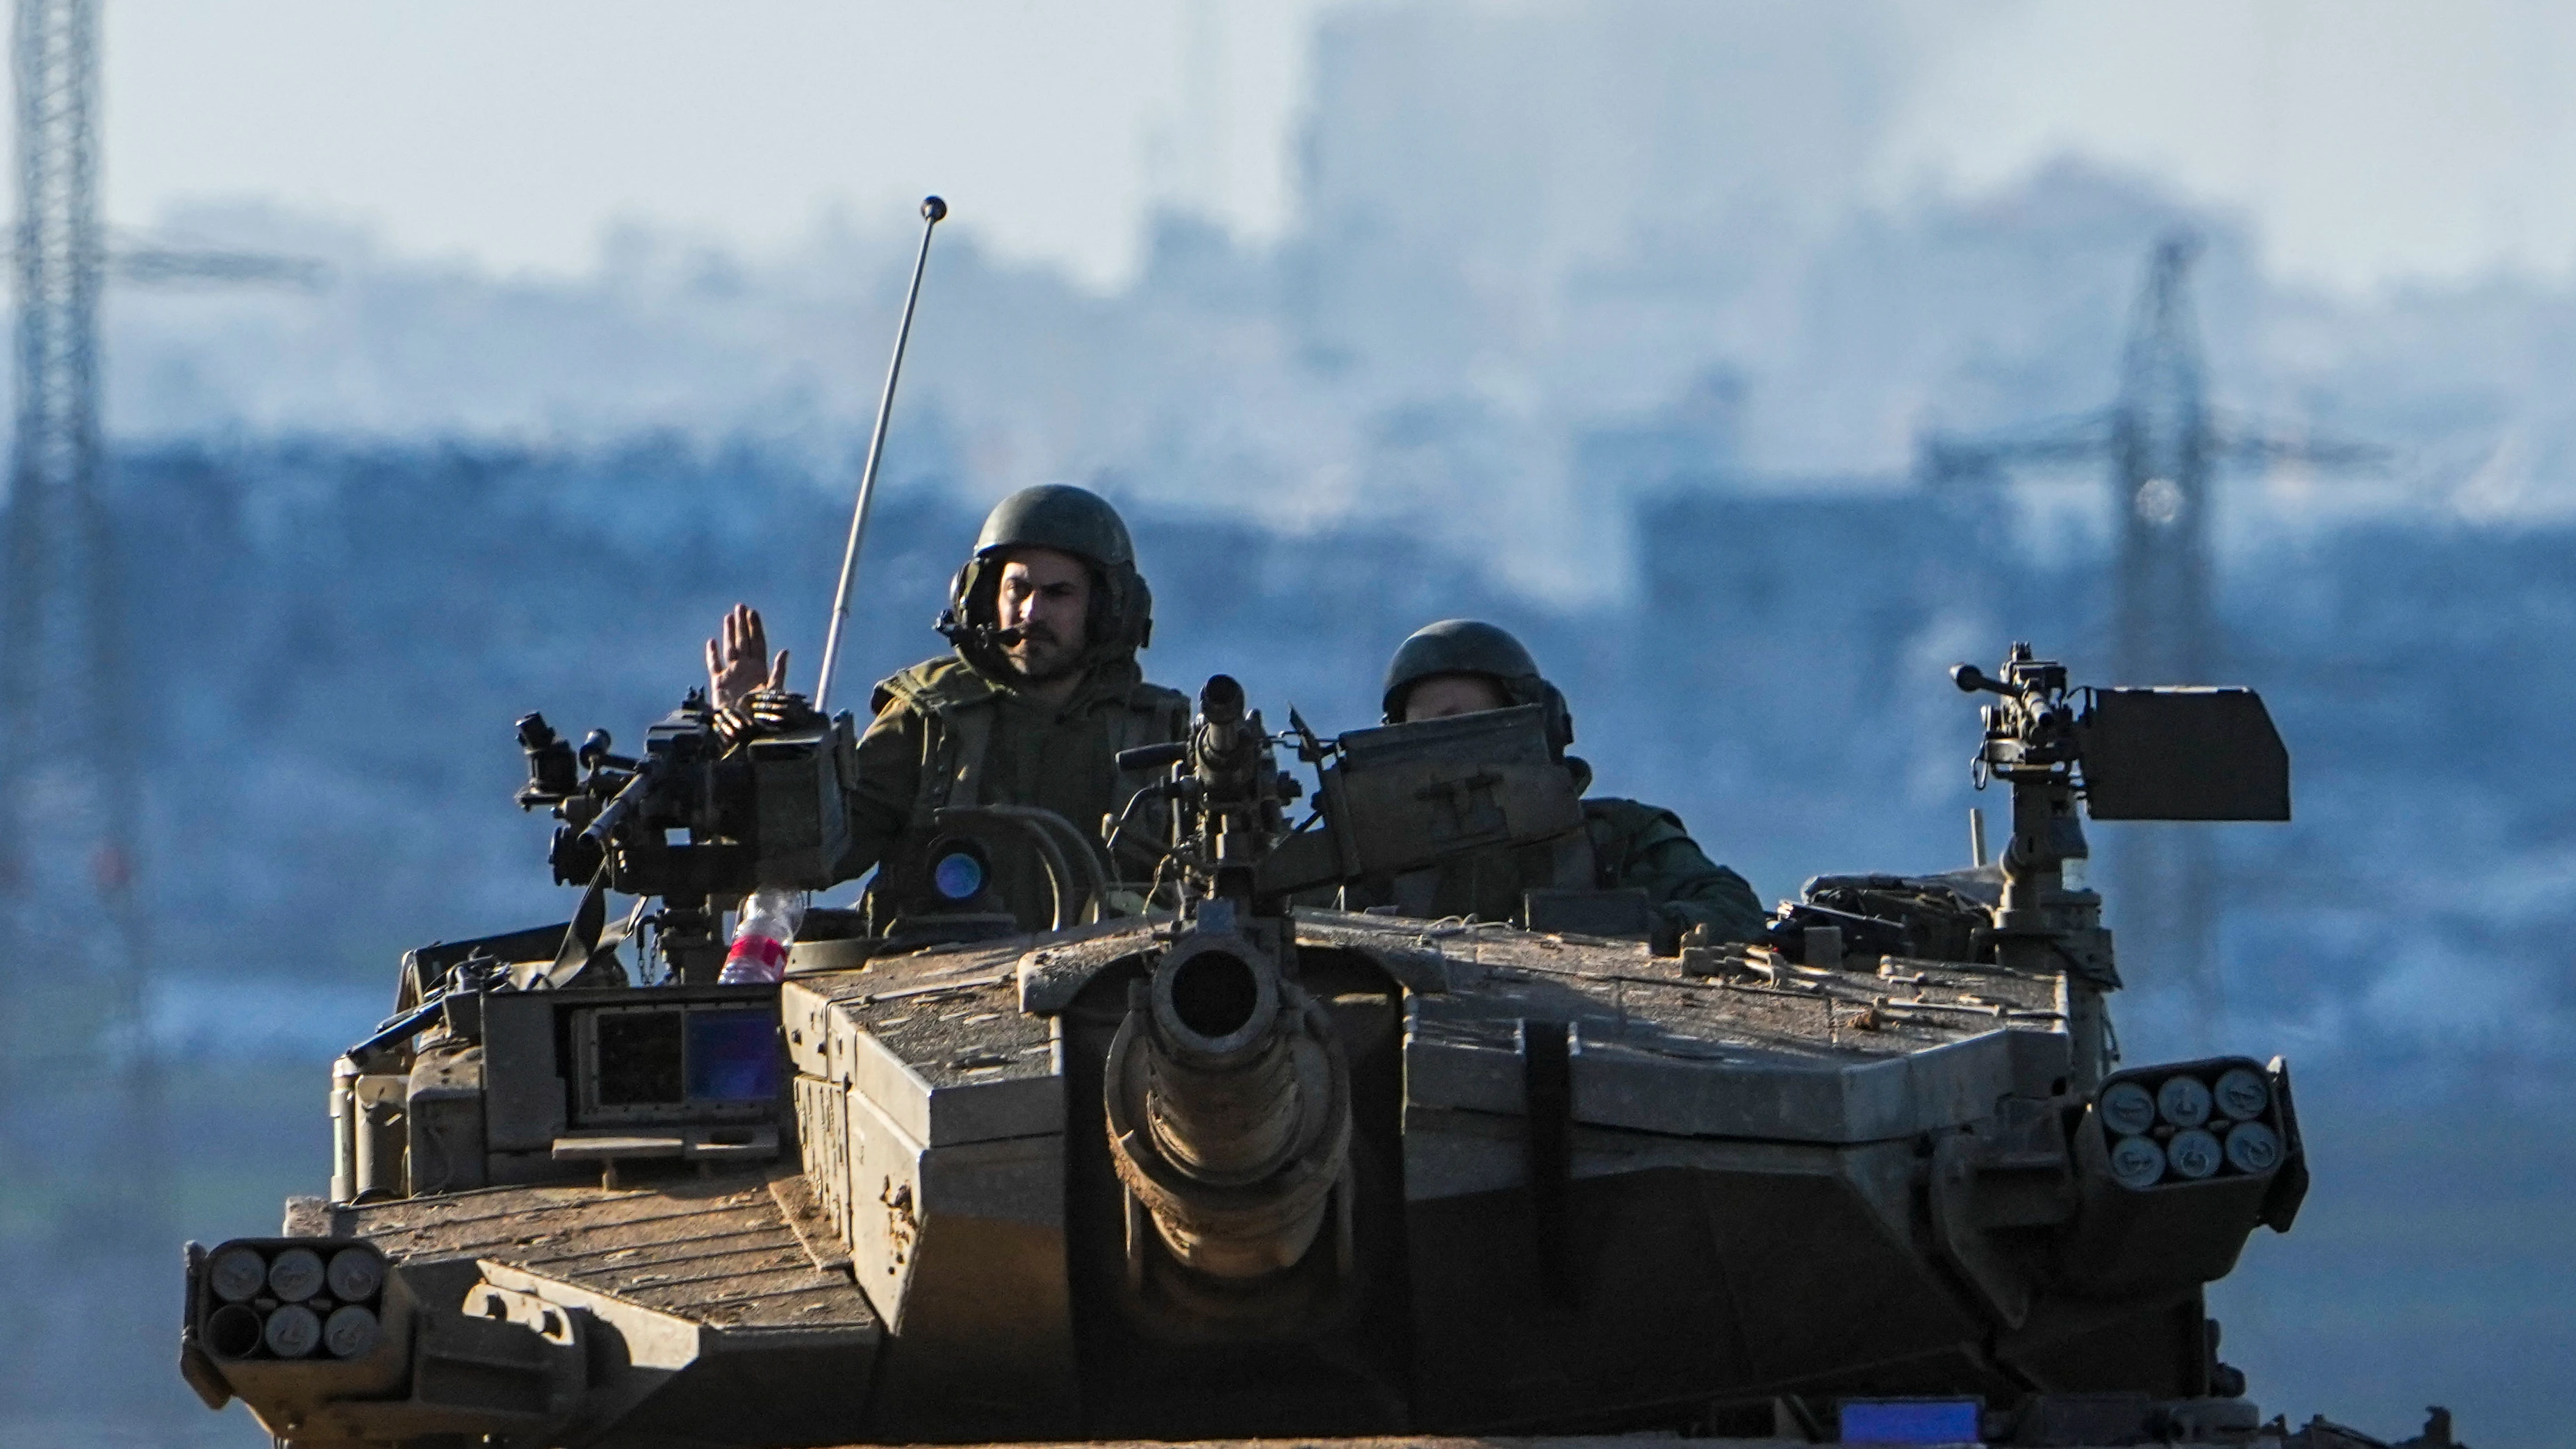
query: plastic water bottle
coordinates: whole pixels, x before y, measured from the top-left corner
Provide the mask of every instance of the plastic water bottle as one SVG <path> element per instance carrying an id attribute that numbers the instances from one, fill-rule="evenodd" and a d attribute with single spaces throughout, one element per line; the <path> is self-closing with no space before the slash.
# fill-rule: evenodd
<path id="1" fill-rule="evenodd" d="M 775 887 L 762 887 L 744 901 L 728 957 L 718 979 L 721 985 L 777 983 L 784 978 L 787 949 L 803 920 L 805 905 L 802 893 Z"/>

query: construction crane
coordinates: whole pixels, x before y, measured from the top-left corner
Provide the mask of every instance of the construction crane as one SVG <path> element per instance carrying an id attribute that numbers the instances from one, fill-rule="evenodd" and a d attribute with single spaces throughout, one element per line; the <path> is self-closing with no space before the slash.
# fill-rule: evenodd
<path id="1" fill-rule="evenodd" d="M 2382 449 L 2286 433 L 2221 415 L 2212 406 L 2188 281 L 2200 243 L 2187 232 L 2161 238 L 2153 251 L 2124 348 L 2118 397 L 2106 409 L 2004 433 L 1970 438 L 1930 434 L 1918 442 L 1917 479 L 1933 487 L 2001 484 L 2018 468 L 2107 461 L 2118 536 L 2114 578 L 2112 665 L 2122 684 L 2212 683 L 2225 662 L 2213 577 L 2211 522 L 2217 473 L 2222 467 L 2295 462 L 2322 469 L 2370 467 L 2385 461 Z M 2122 959 L 2151 978 L 2179 981 L 2205 1016 L 2224 1005 L 2217 963 L 2218 873 L 2208 832 L 2132 824 L 2117 844 L 2113 901 L 2124 929 Z"/>
<path id="2" fill-rule="evenodd" d="M 98 307 L 106 281 L 317 284 L 314 264 L 246 253 L 108 247 L 98 214 L 98 15 L 95 0 L 16 0 L 12 36 L 16 166 L 14 424 L 0 546 L 0 1277 L 25 1291 L 0 1322 L 0 1406 L 42 1416 L 50 1399 L 124 1380 L 138 1385 L 137 1404 L 166 1395 L 165 1279 L 175 1239 L 161 1074 L 145 1019 L 151 947 L 141 885 L 143 800 L 124 600 L 101 442 Z"/>
<path id="3" fill-rule="evenodd" d="M 128 1264 L 161 1264 L 172 1238 L 158 1071 L 145 1026 L 145 958 L 135 826 L 138 807 L 118 578 L 99 454 L 97 308 L 106 263 L 97 215 L 96 10 L 90 0 L 19 0 L 12 45 L 16 108 L 15 404 L 0 602 L 0 904 L 6 959 L 0 966 L 0 1083 L 8 1137 L 0 1177 L 15 1185 L 0 1268 L 47 1289 L 0 1333 L 0 1400 L 39 1406 L 68 1384 L 143 1368 L 141 1355 L 117 1349 L 111 1334 L 142 1337 L 143 1323 L 102 1307 L 145 1289 Z"/>

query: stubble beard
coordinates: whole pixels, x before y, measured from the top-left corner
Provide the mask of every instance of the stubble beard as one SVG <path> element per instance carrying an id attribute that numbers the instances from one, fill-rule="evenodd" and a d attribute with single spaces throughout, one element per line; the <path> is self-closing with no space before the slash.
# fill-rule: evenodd
<path id="1" fill-rule="evenodd" d="M 1041 686 L 1057 683 L 1074 676 L 1082 670 L 1081 652 L 1063 646 L 1050 632 L 1043 635 L 1025 638 L 1023 642 L 1005 651 L 1005 664 L 1022 683 Z"/>

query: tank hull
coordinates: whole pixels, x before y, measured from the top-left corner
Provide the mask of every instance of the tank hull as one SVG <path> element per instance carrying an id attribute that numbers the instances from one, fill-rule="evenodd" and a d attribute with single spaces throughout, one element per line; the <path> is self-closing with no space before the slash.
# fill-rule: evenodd
<path id="1" fill-rule="evenodd" d="M 2064 976 L 1893 957 L 1864 972 L 1652 954 L 1639 942 L 1298 911 L 1270 947 L 1291 963 L 1300 1029 L 1328 1045 L 1346 1115 L 1326 1218 L 1294 1265 L 1246 1282 L 1216 1283 L 1177 1260 L 1133 1198 L 1105 1106 L 1115 1041 L 1185 927 L 1154 919 L 876 956 L 817 942 L 774 998 L 730 989 L 565 991 L 486 1002 L 479 1043 L 422 1049 L 414 1112 L 483 1145 L 479 1176 L 547 1179 L 289 1208 L 286 1237 L 324 1251 L 371 1244 L 386 1263 L 388 1341 L 360 1361 L 288 1357 L 208 1336 L 221 1302 L 200 1256 L 190 1285 L 189 1376 L 211 1402 L 239 1396 L 296 1445 L 427 1444 L 464 1432 L 501 1444 L 770 1445 L 1322 1438 L 1428 1444 L 1415 1436 L 1663 1431 L 1830 1443 L 1839 1413 L 1894 1399 L 2036 1443 L 2114 1443 L 2147 1432 L 2251 1443 L 2253 1406 L 2226 1393 L 2200 1296 L 2253 1227 L 2295 1208 L 2296 1127 L 2277 1065 L 2266 1118 L 2292 1150 L 2265 1171 L 2123 1189 L 2086 1096 L 2070 1089 Z M 638 1011 L 680 1012 L 669 1039 L 732 1042 L 750 1009 L 775 1013 L 778 1059 L 771 1117 L 729 1125 L 599 1125 L 642 1090 L 604 1043 L 663 1040 Z M 2213 1079 L 2236 1061 L 2157 1069 Z"/>

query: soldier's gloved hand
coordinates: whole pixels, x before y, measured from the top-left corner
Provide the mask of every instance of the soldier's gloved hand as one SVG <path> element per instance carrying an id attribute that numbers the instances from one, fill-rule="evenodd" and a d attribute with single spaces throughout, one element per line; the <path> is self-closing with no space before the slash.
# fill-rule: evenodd
<path id="1" fill-rule="evenodd" d="M 713 725 L 729 752 L 747 740 L 821 726 L 823 717 L 805 696 L 778 688 L 761 688 L 717 711 Z"/>
<path id="2" fill-rule="evenodd" d="M 722 620 L 719 637 L 705 643 L 709 706 L 720 713 L 742 702 L 758 690 L 785 691 L 789 653 L 782 649 L 772 662 L 768 656 L 765 629 L 759 612 L 739 603 Z"/>

